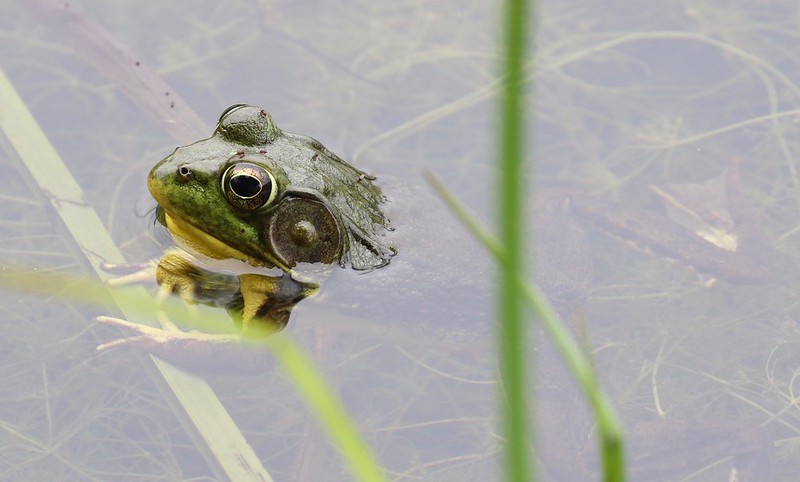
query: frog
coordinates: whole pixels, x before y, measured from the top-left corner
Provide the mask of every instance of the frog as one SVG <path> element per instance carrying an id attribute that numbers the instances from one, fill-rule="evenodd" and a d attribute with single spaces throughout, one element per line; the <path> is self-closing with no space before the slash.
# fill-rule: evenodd
<path id="1" fill-rule="evenodd" d="M 365 272 L 385 267 L 397 253 L 387 240 L 392 227 L 381 206 L 387 201 L 374 177 L 350 165 L 313 138 L 281 130 L 264 108 L 238 103 L 224 110 L 211 137 L 177 149 L 152 167 L 147 180 L 148 189 L 157 204 L 155 219 L 167 229 L 178 248 L 168 251 L 156 264 L 155 277 L 162 293 L 175 293 L 188 301 L 225 307 L 244 336 L 258 339 L 285 329 L 294 306 L 318 291 L 318 278 L 331 266 Z M 145 346 L 171 360 L 176 338 L 197 347 L 210 341 L 208 336 L 177 331 L 173 325 L 163 329 L 135 325 L 104 316 L 100 321 L 132 329 L 140 335 L 116 340 L 98 347 L 100 351 L 123 345 Z"/>
<path id="2" fill-rule="evenodd" d="M 411 291 L 394 288 L 396 278 L 412 279 L 415 288 L 461 295 L 454 304 L 426 307 L 428 319 L 452 319 L 453 323 L 396 323 L 390 330 L 416 331 L 425 339 L 456 341 L 452 345 L 463 346 L 465 337 L 484 341 L 492 335 L 483 327 L 463 325 L 478 316 L 489 290 L 483 288 L 492 263 L 476 243 L 452 244 L 465 235 L 434 198 L 414 191 L 400 197 L 406 202 L 396 203 L 405 222 L 397 234 L 389 220 L 387 199 L 373 177 L 353 167 L 312 138 L 280 131 L 265 109 L 238 103 L 222 113 L 212 137 L 178 149 L 152 168 L 147 187 L 158 204 L 157 218 L 181 249 L 166 253 L 157 264 L 156 277 L 163 293 L 177 293 L 188 301 L 225 307 L 245 337 L 262 339 L 286 328 L 295 306 L 317 294 L 320 286 L 314 268 L 329 267 L 331 276 L 350 271 L 370 272 L 370 281 L 358 283 L 349 278 L 342 289 L 354 292 L 352 298 L 379 306 L 389 297 L 409 298 Z M 572 188 L 548 187 L 535 196 L 533 207 L 536 267 L 532 276 L 577 337 L 588 329 L 578 316 L 590 296 L 593 277 L 591 232 L 598 231 L 647 252 L 678 261 L 708 275 L 735 283 L 756 283 L 768 273 L 760 263 L 745 255 L 756 236 L 744 236 L 739 252 L 726 252 L 663 216 L 618 206 Z M 579 407 L 581 397 L 560 365 L 551 361 L 558 356 L 545 344 L 542 381 L 536 389 L 540 413 L 551 422 L 540 426 L 540 436 L 552 441 L 540 455 L 546 470 L 557 480 L 585 480 L 593 475 L 589 463 L 591 419 L 584 407 L 565 411 L 565 405 Z M 100 346 L 101 352 L 120 346 L 138 347 L 184 366 L 196 366 L 196 360 L 216 359 L 208 352 L 224 346 L 226 354 L 263 353 L 228 349 L 240 336 L 223 336 L 148 327 L 105 316 L 100 320 L 136 333 Z M 745 447 L 723 448 L 704 458 L 730 455 L 745 458 L 764 448 L 757 428 L 749 426 L 708 428 L 707 432 L 743 434 L 755 442 Z M 675 439 L 675 423 L 654 423 L 638 429 L 650 440 Z M 237 374 L 249 374 L 242 366 L 260 368 L 264 359 L 235 361 Z M 736 170 L 730 169 L 729 184 L 736 184 Z M 392 316 L 379 307 L 372 315 Z M 421 249 L 426 241 L 438 250 Z M 659 450 L 653 449 L 651 459 L 659 459 Z"/>

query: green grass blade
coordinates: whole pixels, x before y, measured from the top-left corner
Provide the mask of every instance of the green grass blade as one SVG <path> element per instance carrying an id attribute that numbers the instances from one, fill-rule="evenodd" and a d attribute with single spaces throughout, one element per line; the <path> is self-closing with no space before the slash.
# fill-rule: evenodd
<path id="1" fill-rule="evenodd" d="M 48 194 L 52 205 L 100 278 L 108 276 L 100 268 L 101 261 L 120 262 L 124 261 L 95 211 L 85 202 L 81 189 L 27 108 L 2 70 L 0 70 L 0 103 L 3 107 L 3 114 L 0 118 L 0 127 L 41 191 Z M 212 468 L 233 480 L 250 480 L 267 481 L 272 480 L 219 400 L 205 381 L 153 357 L 154 365 L 169 389 L 161 391 L 174 395 L 168 398 L 188 431 Z M 115 300 L 126 317 L 131 307 L 119 296 Z M 130 320 L 146 321 L 131 316 Z M 139 287 L 143 295 L 145 288 Z"/>
<path id="2" fill-rule="evenodd" d="M 291 376 L 291 380 L 320 421 L 331 440 L 335 442 L 335 446 L 344 456 L 353 474 L 360 480 L 367 482 L 379 482 L 385 480 L 383 473 L 372 452 L 363 440 L 339 399 L 327 384 L 303 350 L 290 338 L 284 335 L 278 335 L 269 339 L 268 344 L 274 354 Z"/>
<path id="3" fill-rule="evenodd" d="M 623 482 L 625 478 L 624 444 L 622 426 L 610 402 L 601 389 L 594 373 L 592 363 L 580 348 L 541 292 L 521 277 L 515 279 L 515 287 L 522 295 L 524 303 L 541 319 L 544 326 L 582 390 L 586 395 L 595 413 L 605 482 Z M 501 264 L 507 255 L 501 243 L 478 223 L 436 177 L 427 171 L 424 176 L 456 216 L 496 259 Z"/>
<path id="4" fill-rule="evenodd" d="M 279 361 L 283 369 L 287 371 L 293 384 L 316 416 L 336 448 L 342 453 L 351 471 L 359 481 L 380 482 L 386 480 L 372 452 L 364 442 L 341 402 L 316 369 L 307 354 L 287 334 L 279 334 L 265 339 L 250 340 L 254 344 L 247 349 L 259 350 L 266 347 Z M 4 289 L 57 297 L 93 305 L 102 305 L 108 300 L 109 290 L 105 285 L 94 280 L 55 273 L 41 273 L 6 265 L 0 275 L 0 289 Z M 152 296 L 140 289 L 125 287 L 111 291 L 117 300 L 129 308 L 126 312 L 127 317 L 146 318 L 155 318 L 158 311 L 170 319 L 178 319 L 186 314 L 185 304 L 178 297 L 171 297 L 157 303 Z M 194 314 L 191 326 L 205 332 L 219 323 L 215 312 L 203 310 Z M 212 425 L 216 425 L 214 413 L 209 413 Z"/>
<path id="5" fill-rule="evenodd" d="M 499 135 L 499 182 L 498 188 L 500 242 L 505 248 L 505 256 L 500 259 L 498 309 L 500 324 L 500 368 L 505 400 L 504 426 L 507 440 L 505 476 L 509 482 L 526 482 L 533 479 L 529 461 L 529 444 L 527 407 L 525 337 L 519 290 L 516 286 L 524 265 L 522 245 L 521 214 L 523 202 L 523 164 L 524 144 L 523 137 L 525 112 L 524 105 L 524 73 L 523 64 L 526 54 L 527 0 L 507 0 L 504 18 L 503 72 L 505 79 L 501 93 L 501 121 Z"/>
<path id="6" fill-rule="evenodd" d="M 100 269 L 100 263 L 105 261 L 119 263 L 124 261 L 94 210 L 84 202 L 80 188 L 5 76 L 0 69 L 0 105 L 4 106 L 4 117 L 0 118 L 0 126 L 39 187 L 50 194 L 53 205 L 100 278 L 108 278 L 108 274 Z M 204 380 L 153 357 L 156 368 L 174 396 L 172 401 L 185 426 L 212 467 L 231 480 L 272 481 L 270 477 L 219 400 Z M 322 425 L 358 480 L 377 482 L 384 480 L 382 470 L 334 392 L 327 385 L 306 354 L 286 336 L 267 341 L 268 348 L 275 342 L 274 353 Z M 0 287 L 39 293 L 47 293 L 92 304 L 104 304 L 111 296 L 129 320 L 147 324 L 158 310 L 174 320 L 186 314 L 185 307 L 177 298 L 156 306 L 151 296 L 141 287 L 129 287 L 108 291 L 102 284 L 73 277 L 61 277 L 52 273 L 44 275 L 6 266 L 4 276 L 0 277 Z M 195 320 L 196 327 L 209 329 L 219 322 L 213 316 L 198 314 Z"/>

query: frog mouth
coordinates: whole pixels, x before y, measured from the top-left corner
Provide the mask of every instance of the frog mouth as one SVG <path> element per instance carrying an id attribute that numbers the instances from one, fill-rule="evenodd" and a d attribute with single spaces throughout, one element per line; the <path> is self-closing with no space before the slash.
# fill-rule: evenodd
<path id="1" fill-rule="evenodd" d="M 265 252 L 255 256 L 246 253 L 236 248 L 207 232 L 201 227 L 179 215 L 174 215 L 172 211 L 174 207 L 169 196 L 163 192 L 166 188 L 162 177 L 157 174 L 155 168 L 151 171 L 148 181 L 148 189 L 158 205 L 162 215 L 157 218 L 167 229 L 176 243 L 183 249 L 192 254 L 198 254 L 216 260 L 234 259 L 245 262 L 256 267 L 276 267 L 286 272 L 290 271 L 289 267 L 270 253 Z"/>
<path id="2" fill-rule="evenodd" d="M 190 223 L 172 215 L 165 209 L 163 209 L 165 225 L 178 245 L 190 253 L 197 253 L 213 259 L 221 260 L 226 259 L 235 259 L 246 262 L 253 266 L 265 266 L 264 262 L 249 255 L 231 246 Z M 268 260 L 272 265 L 286 271 L 290 270 L 279 261 L 269 256 Z"/>

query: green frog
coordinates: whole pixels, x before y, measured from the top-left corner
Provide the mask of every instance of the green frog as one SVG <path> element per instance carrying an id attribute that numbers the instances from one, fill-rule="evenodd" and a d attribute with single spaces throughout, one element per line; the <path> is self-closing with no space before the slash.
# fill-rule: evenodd
<path id="1" fill-rule="evenodd" d="M 167 252 L 156 265 L 156 279 L 162 291 L 181 295 L 186 301 L 225 306 L 244 335 L 251 337 L 265 336 L 285 328 L 294 305 L 317 291 L 321 268 L 334 265 L 364 272 L 386 266 L 397 252 L 386 242 L 391 225 L 381 208 L 386 199 L 372 176 L 350 165 L 312 138 L 280 130 L 265 109 L 240 103 L 224 110 L 211 137 L 178 149 L 154 166 L 148 177 L 148 189 L 158 204 L 155 215 L 181 249 Z M 121 320 L 104 317 L 100 320 L 139 331 L 140 336 L 121 339 L 99 347 L 103 350 L 125 344 L 142 346 L 174 361 L 174 339 L 208 341 L 206 336 L 127 324 Z"/>
<path id="2" fill-rule="evenodd" d="M 422 337 L 437 340 L 490 339 L 488 327 L 470 324 L 487 305 L 490 262 L 480 248 L 466 238 L 451 218 L 432 197 L 420 198 L 420 193 L 402 193 L 398 218 L 406 220 L 395 234 L 386 213 L 388 205 L 374 178 L 346 163 L 312 138 L 281 131 L 263 108 L 237 104 L 223 112 L 212 137 L 178 149 L 152 168 L 147 185 L 158 205 L 157 218 L 183 250 L 168 252 L 157 264 L 156 277 L 163 292 L 176 293 L 190 301 L 224 306 L 246 336 L 263 337 L 285 328 L 294 307 L 315 293 L 324 274 L 376 270 L 392 262 L 392 269 L 369 273 L 370 281 L 347 279 L 342 289 L 351 291 L 360 308 L 390 304 L 386 299 L 393 296 L 402 304 L 419 289 L 451 297 L 425 309 L 426 320 L 413 324 L 403 320 L 402 330 L 418 331 Z M 739 283 L 762 280 L 766 268 L 745 254 L 758 236 L 743 236 L 739 252 L 726 252 L 660 215 L 612 206 L 574 190 L 546 189 L 535 198 L 535 278 L 563 318 L 572 321 L 576 333 L 582 329 L 575 317 L 589 296 L 593 273 L 588 229 L 598 229 L 650 253 L 678 260 L 712 276 Z M 541 436 L 551 441 L 540 455 L 558 481 L 590 476 L 575 459 L 576 453 L 589 450 L 591 426 L 589 415 L 564 410 L 565 404 L 579 406 L 579 396 L 558 364 L 546 362 L 538 391 L 541 409 L 549 423 L 541 424 Z M 132 330 L 138 335 L 101 345 L 100 350 L 127 345 L 139 347 L 171 360 L 197 366 L 193 360 L 217 359 L 206 351 L 226 344 L 233 338 L 134 325 L 122 320 L 104 317 L 102 321 Z M 760 448 L 759 442 L 744 448 L 720 449 L 711 456 L 749 454 Z M 668 434 L 674 439 L 674 424 L 646 430 Z M 411 280 L 413 287 L 396 289 L 396 278 Z M 368 316 L 392 317 L 378 307 Z M 736 183 L 735 170 L 731 170 L 730 183 Z M 257 366 L 259 361 L 235 364 Z M 395 259 L 396 245 L 402 254 Z"/>

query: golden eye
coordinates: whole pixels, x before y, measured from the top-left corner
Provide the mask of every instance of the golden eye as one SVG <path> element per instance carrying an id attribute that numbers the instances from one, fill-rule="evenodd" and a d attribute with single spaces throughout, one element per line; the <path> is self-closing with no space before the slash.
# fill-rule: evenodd
<path id="1" fill-rule="evenodd" d="M 240 162 L 229 167 L 222 177 L 222 189 L 229 204 L 238 210 L 253 211 L 269 204 L 277 197 L 278 186 L 272 174 L 262 166 L 246 162 Z"/>

